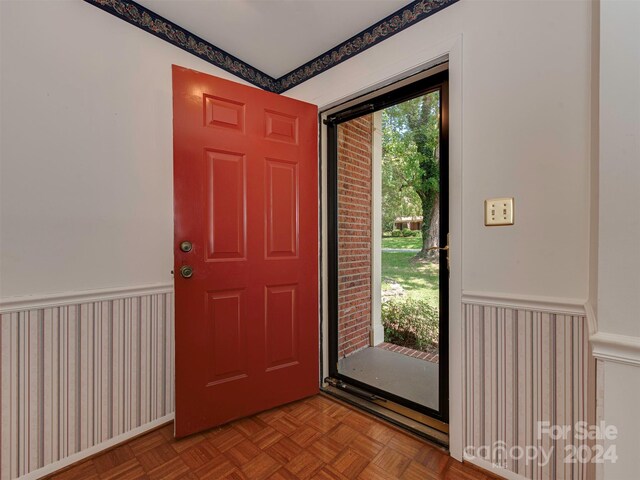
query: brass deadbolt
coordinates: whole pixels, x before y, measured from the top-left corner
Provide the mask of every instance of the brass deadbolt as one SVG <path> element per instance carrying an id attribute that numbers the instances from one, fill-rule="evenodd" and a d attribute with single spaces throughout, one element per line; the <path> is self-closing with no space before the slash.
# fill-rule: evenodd
<path id="1" fill-rule="evenodd" d="M 193 274 L 193 267 L 192 267 L 188 265 L 185 265 L 180 268 L 180 273 L 183 278 L 191 278 Z"/>

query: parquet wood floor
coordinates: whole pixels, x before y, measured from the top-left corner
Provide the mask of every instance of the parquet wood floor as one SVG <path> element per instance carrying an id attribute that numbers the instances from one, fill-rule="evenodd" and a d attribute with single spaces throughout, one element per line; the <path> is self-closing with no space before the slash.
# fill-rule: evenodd
<path id="1" fill-rule="evenodd" d="M 322 479 L 327 480 L 357 479 L 362 480 L 395 479 L 412 480 L 467 480 L 472 479 L 487 480 L 495 478 L 466 464 L 459 463 L 437 448 L 414 438 L 380 421 L 323 396 L 318 395 L 179 440 L 173 439 L 173 424 L 168 425 L 137 438 L 50 477 L 59 480 L 209 479 L 266 480 Z"/>

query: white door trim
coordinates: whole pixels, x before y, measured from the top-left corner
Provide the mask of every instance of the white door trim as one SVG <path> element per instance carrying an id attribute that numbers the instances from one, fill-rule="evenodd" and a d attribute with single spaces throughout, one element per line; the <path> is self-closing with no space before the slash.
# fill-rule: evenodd
<path id="1" fill-rule="evenodd" d="M 445 48 L 449 59 L 449 221 L 450 243 L 449 318 L 449 430 L 449 445 L 451 456 L 459 461 L 463 459 L 463 441 L 464 437 L 463 420 L 464 405 L 463 392 L 463 375 L 462 300 L 462 222 L 463 204 L 462 200 L 463 184 L 463 142 L 462 120 L 463 114 L 462 65 L 462 34 L 450 40 L 448 44 L 441 44 L 440 48 Z M 446 52 L 434 52 L 434 56 L 441 55 Z"/>
<path id="2" fill-rule="evenodd" d="M 373 134 L 372 157 L 372 212 L 371 275 L 371 320 L 373 332 L 373 346 L 380 344 L 384 341 L 384 331 L 381 318 L 381 308 L 382 298 L 381 291 L 382 277 L 381 273 L 382 245 L 382 116 L 381 111 L 373 112 Z"/>
<path id="3" fill-rule="evenodd" d="M 463 401 L 462 300 L 462 174 L 463 168 L 462 127 L 463 104 L 462 91 L 462 35 L 460 34 L 423 50 L 423 58 L 421 62 L 393 75 L 378 79 L 364 78 L 361 88 L 345 95 L 343 101 L 333 101 L 330 105 L 320 106 L 320 112 L 364 93 L 389 84 L 393 81 L 417 72 L 431 65 L 439 59 L 448 57 L 449 83 L 449 213 L 451 261 L 450 266 L 449 306 L 449 447 L 451 456 L 458 460 L 463 460 Z M 323 339 L 328 339 L 328 288 L 327 237 L 327 144 L 326 128 L 321 125 L 320 132 L 320 144 L 321 188 L 320 203 L 322 264 L 320 270 L 322 274 L 321 280 L 322 292 L 321 297 L 322 307 L 321 330 Z M 329 371 L 328 342 L 323 341 L 322 350 L 322 379 L 327 378 Z M 321 121 L 326 119 L 326 113 L 321 115 Z"/>

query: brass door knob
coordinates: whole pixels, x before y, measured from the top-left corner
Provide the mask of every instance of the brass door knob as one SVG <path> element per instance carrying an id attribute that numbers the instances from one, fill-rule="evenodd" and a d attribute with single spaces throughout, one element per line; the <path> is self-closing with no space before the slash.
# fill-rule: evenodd
<path id="1" fill-rule="evenodd" d="M 180 250 L 186 253 L 191 251 L 193 247 L 191 242 L 188 241 L 184 241 L 180 243 Z"/>
<path id="2" fill-rule="evenodd" d="M 188 265 L 185 265 L 180 268 L 180 273 L 183 278 L 191 278 L 193 274 L 193 267 L 192 267 Z"/>

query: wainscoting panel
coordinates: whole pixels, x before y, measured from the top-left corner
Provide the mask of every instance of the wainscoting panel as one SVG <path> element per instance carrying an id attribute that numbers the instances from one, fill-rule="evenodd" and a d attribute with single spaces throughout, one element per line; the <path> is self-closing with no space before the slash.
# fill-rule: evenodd
<path id="1" fill-rule="evenodd" d="M 0 432 L 1 461 L 0 478 L 13 479 L 115 438 L 169 414 L 174 410 L 173 383 L 173 295 L 170 287 L 149 292 L 131 290 L 131 297 L 121 294 L 88 301 L 81 297 L 62 305 L 36 305 L 31 309 L 5 311 L 0 316 L 0 345 L 1 417 Z"/>
<path id="2" fill-rule="evenodd" d="M 463 309 L 464 369 L 464 417 L 465 456 L 473 462 L 472 456 L 499 469 L 506 469 L 517 477 L 531 479 L 586 479 L 586 465 L 579 463 L 564 463 L 586 441 L 575 438 L 575 424 L 580 421 L 587 421 L 587 392 L 589 357 L 587 324 L 585 316 L 532 311 L 527 309 L 471 304 L 464 304 Z M 546 422 L 552 425 L 571 426 L 566 438 L 554 438 L 546 433 L 539 436 L 538 422 Z M 531 454 L 539 457 L 532 461 L 515 458 L 528 449 Z M 552 455 L 546 465 L 539 464 L 541 450 Z"/>

